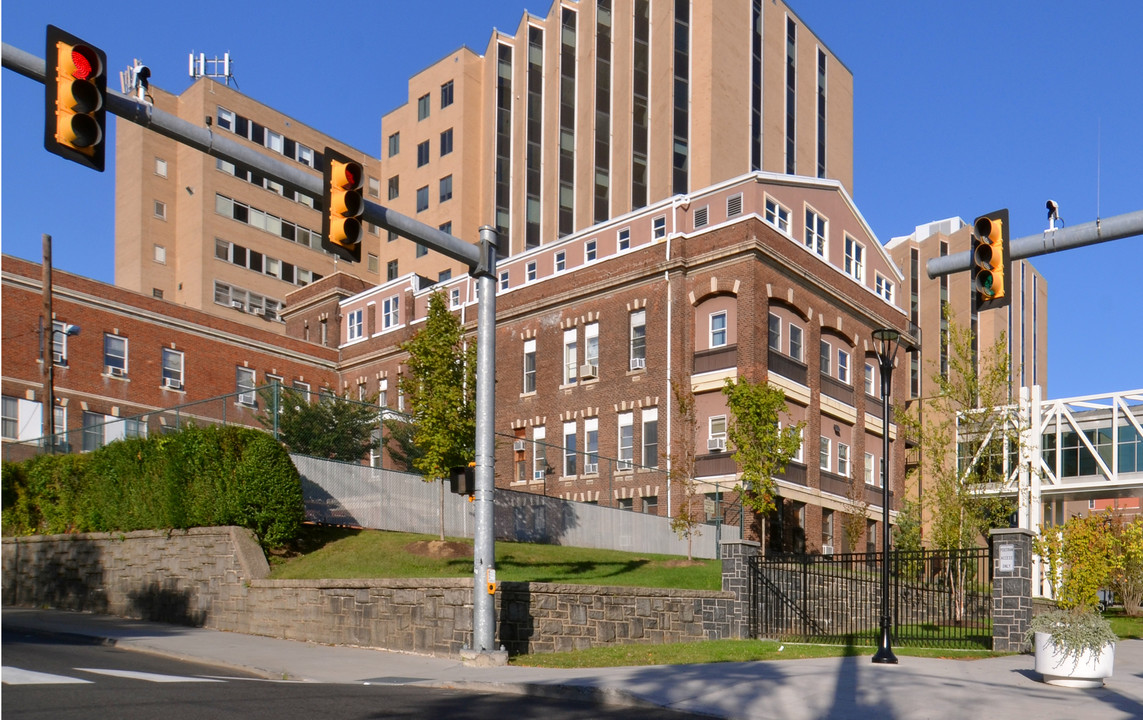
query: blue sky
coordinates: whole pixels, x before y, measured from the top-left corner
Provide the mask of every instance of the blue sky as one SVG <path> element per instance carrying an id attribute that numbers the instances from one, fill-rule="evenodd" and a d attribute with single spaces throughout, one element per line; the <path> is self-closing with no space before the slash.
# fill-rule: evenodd
<path id="1" fill-rule="evenodd" d="M 855 136 L 854 199 L 882 242 L 929 221 L 955 216 L 967 219 L 1001 207 L 1010 208 L 1013 238 L 1039 233 L 1046 227 L 1045 200 L 1056 199 L 1066 224 L 1075 225 L 1143 208 L 1143 3 L 1121 0 L 1088 4 L 1050 0 L 968 0 L 955 3 L 879 0 L 789 0 L 794 10 L 854 73 Z M 375 156 L 379 155 L 381 115 L 407 100 L 407 78 L 463 44 L 483 54 L 493 26 L 514 32 L 525 9 L 546 15 L 549 0 L 436 0 L 432 2 L 233 2 L 223 7 L 104 0 L 98 16 L 83 16 L 91 2 L 9 0 L 0 6 L 2 41 L 43 57 L 45 25 L 53 23 L 105 50 L 114 87 L 119 74 L 136 56 L 152 67 L 154 84 L 177 93 L 188 87 L 187 58 L 191 51 L 233 56 L 240 91 Z M 5 253 L 39 261 L 42 232 L 53 235 L 54 266 L 109 282 L 114 280 L 114 205 L 113 144 L 108 149 L 109 169 L 101 175 L 48 153 L 42 149 L 43 86 L 7 70 L 0 74 L 0 165 L 0 245 Z M 1049 284 L 1049 397 L 1062 397 L 1143 388 L 1143 238 L 1132 238 L 1033 259 Z"/>

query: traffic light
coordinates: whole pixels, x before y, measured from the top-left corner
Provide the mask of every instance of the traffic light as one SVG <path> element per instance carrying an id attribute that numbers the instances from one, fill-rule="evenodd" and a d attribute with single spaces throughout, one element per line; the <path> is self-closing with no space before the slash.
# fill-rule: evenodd
<path id="1" fill-rule="evenodd" d="M 450 468 L 450 490 L 454 493 L 472 496 L 475 491 L 475 481 L 474 476 L 475 466 L 475 462 L 471 462 L 466 466 L 461 466 Z"/>
<path id="2" fill-rule="evenodd" d="M 324 155 L 325 161 L 324 176 L 322 248 L 348 261 L 360 262 L 362 230 L 360 218 L 364 211 L 363 186 L 363 168 L 361 164 L 327 146 Z"/>
<path id="3" fill-rule="evenodd" d="M 101 172 L 104 170 L 105 144 L 106 55 L 103 51 L 50 24 L 47 28 L 45 95 L 45 147 L 48 151 Z"/>
<path id="4" fill-rule="evenodd" d="M 971 241 L 972 263 L 972 307 L 976 312 L 1006 306 L 1011 302 L 1007 287 L 1011 273 L 1011 259 L 1009 245 L 1009 218 L 1007 208 L 978 217 L 974 223 Z"/>

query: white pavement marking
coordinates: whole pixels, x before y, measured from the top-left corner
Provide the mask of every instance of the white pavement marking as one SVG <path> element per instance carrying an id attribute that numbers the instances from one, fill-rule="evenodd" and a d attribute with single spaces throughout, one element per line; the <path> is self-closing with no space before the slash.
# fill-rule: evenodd
<path id="1" fill-rule="evenodd" d="M 39 672 L 4 665 L 0 670 L 0 680 L 6 685 L 66 684 L 91 684 L 90 680 Z"/>
<path id="2" fill-rule="evenodd" d="M 169 675 L 135 671 L 93 668 L 75 668 L 75 670 L 94 674 L 160 683 L 182 683 L 195 682 L 212 683 L 225 681 L 204 677 L 200 677 Z"/>

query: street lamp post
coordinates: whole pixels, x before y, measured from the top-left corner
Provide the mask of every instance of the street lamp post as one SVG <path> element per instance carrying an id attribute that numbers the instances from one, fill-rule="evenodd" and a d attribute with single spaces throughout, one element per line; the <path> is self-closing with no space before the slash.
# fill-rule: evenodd
<path id="1" fill-rule="evenodd" d="M 889 569 L 890 556 L 889 459 L 890 446 L 889 433 L 889 402 L 892 374 L 895 357 L 900 345 L 901 334 L 897 329 L 882 328 L 872 332 L 878 358 L 881 376 L 882 422 L 883 447 L 882 462 L 882 537 L 883 557 L 881 565 L 882 592 L 880 622 L 880 645 L 871 662 L 882 664 L 897 664 L 898 660 L 891 648 L 890 584 Z"/>

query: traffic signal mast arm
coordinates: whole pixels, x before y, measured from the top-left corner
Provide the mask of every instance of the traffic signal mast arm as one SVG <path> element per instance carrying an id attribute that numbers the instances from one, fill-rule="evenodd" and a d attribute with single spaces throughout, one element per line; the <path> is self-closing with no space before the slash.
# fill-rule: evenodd
<path id="1" fill-rule="evenodd" d="M 1022 259 L 1119 239 L 1143 235 L 1143 209 L 1071 227 L 1051 230 L 1009 241 L 1010 261 Z M 929 259 L 926 266 L 929 277 L 933 278 L 971 269 L 973 265 L 972 250 Z"/>
<path id="2" fill-rule="evenodd" d="M 208 127 L 200 127 L 109 88 L 106 92 L 106 111 L 205 153 L 257 172 L 288 187 L 319 198 L 323 196 L 323 178 L 271 157 L 230 139 Z M 486 265 L 479 247 L 375 203 L 365 201 L 361 218 L 410 239 L 466 265 L 474 272 Z M 6 43 L 2 43 L 2 66 L 41 83 L 47 82 L 45 60 Z"/>

